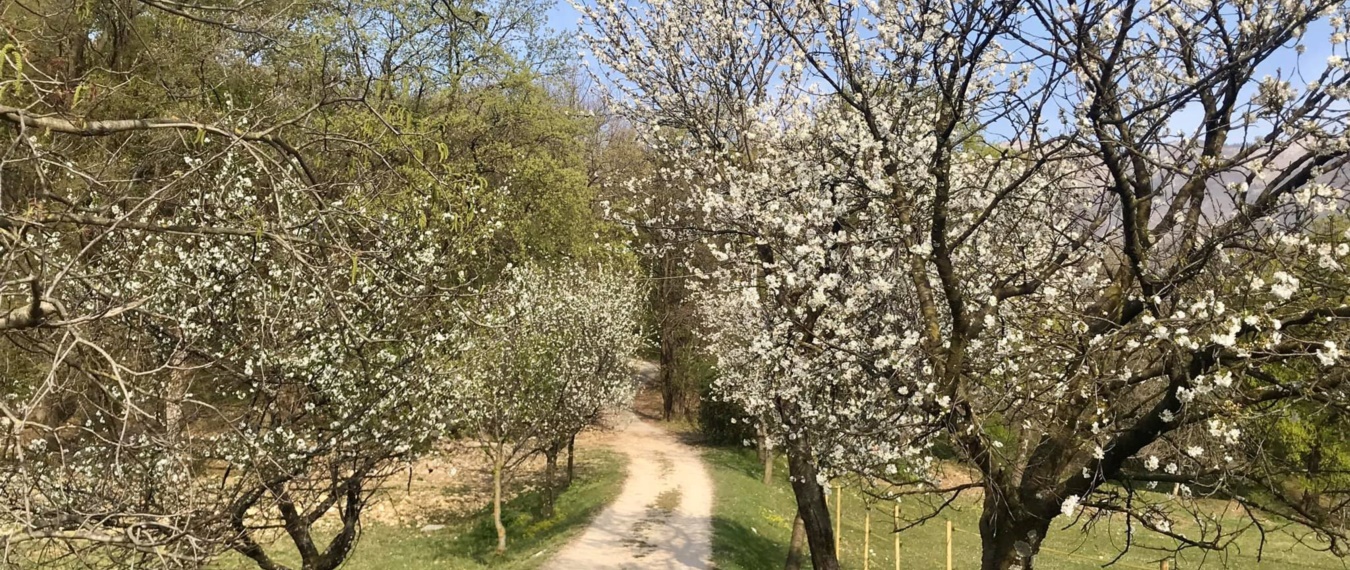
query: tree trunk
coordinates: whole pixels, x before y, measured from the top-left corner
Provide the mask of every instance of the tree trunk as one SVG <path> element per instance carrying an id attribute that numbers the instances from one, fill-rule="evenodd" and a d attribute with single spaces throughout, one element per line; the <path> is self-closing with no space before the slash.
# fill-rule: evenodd
<path id="1" fill-rule="evenodd" d="M 502 497 L 503 459 L 501 456 L 502 450 L 499 449 L 494 459 L 493 470 L 493 517 L 498 539 L 496 549 L 497 553 L 504 553 L 506 549 L 506 529 L 502 521 Z"/>
<path id="2" fill-rule="evenodd" d="M 765 453 L 763 461 L 763 485 L 771 485 L 772 483 L 774 463 L 774 455 L 771 449 Z"/>
<path id="3" fill-rule="evenodd" d="M 806 537 L 806 533 L 803 521 L 799 513 L 794 519 L 787 558 L 784 568 L 784 570 L 801 570 L 803 561 L 802 550 Z"/>
<path id="4" fill-rule="evenodd" d="M 663 421 L 669 421 L 673 419 L 676 397 L 675 374 L 675 343 L 668 332 L 661 337 L 660 358 L 660 382 L 662 391 Z"/>
<path id="5" fill-rule="evenodd" d="M 555 509 L 556 487 L 558 456 L 562 448 L 562 442 L 558 441 L 550 444 L 545 453 L 546 462 L 544 476 L 544 486 L 541 497 L 541 515 L 546 518 L 553 517 Z"/>
<path id="6" fill-rule="evenodd" d="M 565 487 L 570 487 L 573 481 L 575 473 L 575 448 L 575 433 L 569 437 L 567 448 L 567 455 L 566 478 Z"/>
<path id="7" fill-rule="evenodd" d="M 801 436 L 790 441 L 787 449 L 792 485 L 798 508 L 798 515 L 803 522 L 814 570 L 839 570 L 839 565 L 834 547 L 834 538 L 824 489 L 817 481 L 818 471 L 814 463 L 814 458 L 807 443 Z"/>
<path id="8" fill-rule="evenodd" d="M 1050 521 L 1050 516 L 1039 517 L 1018 505 L 1004 503 L 1005 495 L 986 488 L 985 499 L 980 520 L 982 570 L 1033 570 L 1035 557 L 1046 534 Z"/>
<path id="9" fill-rule="evenodd" d="M 769 486 L 772 482 L 774 455 L 773 450 L 771 446 L 766 425 L 761 421 L 758 428 L 758 450 L 759 458 L 763 466 L 763 484 Z"/>
<path id="10" fill-rule="evenodd" d="M 165 392 L 164 405 L 164 419 L 165 437 L 168 441 L 168 447 L 175 456 L 179 450 L 185 425 L 183 408 L 183 404 L 189 390 L 189 384 L 188 371 L 184 368 L 186 361 L 186 355 L 180 351 L 176 351 L 169 360 L 169 377 Z"/>

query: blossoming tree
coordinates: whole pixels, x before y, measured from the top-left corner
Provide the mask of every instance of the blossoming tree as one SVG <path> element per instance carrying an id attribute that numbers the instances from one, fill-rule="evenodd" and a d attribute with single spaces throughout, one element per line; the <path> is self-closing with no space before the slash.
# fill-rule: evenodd
<path id="1" fill-rule="evenodd" d="M 309 568 L 336 568 L 357 537 L 359 513 L 377 483 L 443 430 L 453 413 L 444 383 L 427 356 L 454 352 L 459 333 L 447 296 L 457 285 L 444 260 L 462 243 L 414 222 L 425 209 L 387 210 L 360 193 L 318 199 L 294 174 L 269 172 L 243 150 L 226 149 L 210 160 L 189 157 L 183 170 L 140 190 L 79 203 L 78 164 L 51 170 L 37 187 L 51 196 L 42 208 L 7 209 L 3 218 L 8 312 L 4 320 L 10 363 L 38 373 L 20 374 L 3 409 L 6 427 L 6 539 L 10 553 L 22 553 L 27 542 L 63 540 L 78 546 L 122 546 L 131 558 L 200 560 L 228 547 L 254 559 L 264 568 L 275 567 L 258 535 L 284 528 Z M 329 544 L 315 545 L 312 523 L 335 513 L 343 524 Z M 29 142 L 34 157 L 50 157 L 42 142 Z"/>
<path id="2" fill-rule="evenodd" d="M 1339 2 L 946 2 L 670 0 L 583 4 L 596 57 L 670 166 L 656 175 L 700 189 L 677 215 L 657 212 L 648 223 L 702 234 L 719 263 L 703 293 L 724 372 L 723 390 L 752 410 L 771 411 L 786 437 L 795 492 L 816 568 L 837 568 L 821 486 L 829 474 L 848 471 L 885 481 L 893 493 L 982 491 L 982 566 L 989 569 L 1031 568 L 1053 519 L 1118 515 L 1130 532 L 1162 533 L 1180 548 L 1223 549 L 1240 532 L 1265 532 L 1269 516 L 1308 528 L 1330 549 L 1344 553 L 1343 498 L 1324 489 L 1311 509 L 1286 487 L 1285 469 L 1242 431 L 1292 407 L 1345 410 L 1346 291 L 1324 273 L 1341 271 L 1350 250 L 1340 219 L 1345 213 L 1346 4 Z M 979 477 L 969 485 L 942 486 L 929 448 L 941 440 Z M 1238 525 L 1200 507 L 1197 495 L 1229 496 L 1251 515 Z M 1160 482 L 1179 485 L 1178 497 L 1146 492 Z"/>
<path id="3" fill-rule="evenodd" d="M 7 143 L 0 157 L 0 326 L 6 370 L 0 414 L 0 533 L 6 564 L 26 567 L 96 565 L 194 567 L 231 550 L 267 569 L 282 568 L 273 546 L 294 549 L 305 568 L 336 568 L 359 537 L 361 512 L 384 477 L 402 468 L 457 416 L 439 359 L 456 353 L 466 324 L 457 304 L 470 285 L 465 270 L 497 228 L 487 191 L 411 156 L 414 140 L 383 124 L 369 106 L 342 112 L 368 94 L 366 78 L 334 72 L 315 90 L 285 81 L 310 71 L 302 46 L 291 7 L 256 2 L 221 15 L 195 6 L 181 10 L 156 3 L 83 7 L 41 4 L 34 13 L 7 13 L 0 80 L 0 127 Z M 179 74 L 175 57 L 191 58 L 193 73 Z M 249 82 L 262 76 L 277 79 L 264 90 Z M 256 45 L 260 36 L 298 41 Z"/>
<path id="4" fill-rule="evenodd" d="M 454 383 L 458 401 L 465 412 L 464 433 L 479 439 L 492 465 L 494 518 L 499 553 L 507 548 L 507 533 L 501 517 L 504 485 L 518 465 L 542 453 L 547 457 L 544 512 L 551 514 L 558 454 L 580 431 L 597 423 L 604 412 L 625 408 L 633 397 L 635 386 L 628 362 L 642 341 L 637 319 L 643 293 L 631 274 L 613 269 L 570 266 L 550 268 L 529 266 L 509 268 L 499 284 L 481 297 L 480 329 L 458 366 L 460 372 Z"/>

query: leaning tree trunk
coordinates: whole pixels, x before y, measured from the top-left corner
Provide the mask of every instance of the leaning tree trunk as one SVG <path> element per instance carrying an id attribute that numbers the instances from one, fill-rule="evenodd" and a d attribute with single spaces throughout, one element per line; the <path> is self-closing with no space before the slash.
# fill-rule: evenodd
<path id="1" fill-rule="evenodd" d="M 803 562 L 803 547 L 806 537 L 806 533 L 803 521 L 800 515 L 796 515 L 794 519 L 787 557 L 784 570 L 801 570 Z"/>
<path id="2" fill-rule="evenodd" d="M 499 554 L 505 552 L 507 543 L 506 530 L 502 520 L 502 506 L 503 476 L 504 464 L 502 454 L 504 450 L 499 447 L 493 461 L 493 518 L 498 540 L 496 550 Z"/>
<path id="3" fill-rule="evenodd" d="M 792 485 L 798 508 L 798 515 L 803 522 L 814 570 L 839 570 L 839 565 L 834 547 L 834 538 L 824 488 L 817 482 L 818 471 L 808 444 L 803 436 L 790 440 L 787 449 Z"/>
<path id="4" fill-rule="evenodd" d="M 1017 501 L 1011 503 L 1005 502 L 1009 495 L 987 488 L 980 520 L 981 550 L 982 554 L 981 570 L 1033 570 L 1035 557 L 1048 530 L 1053 513 L 1038 514 Z"/>

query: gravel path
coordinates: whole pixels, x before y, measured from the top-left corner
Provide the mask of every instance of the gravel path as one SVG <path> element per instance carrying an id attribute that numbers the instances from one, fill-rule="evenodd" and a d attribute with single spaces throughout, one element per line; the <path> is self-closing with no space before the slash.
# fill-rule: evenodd
<path id="1" fill-rule="evenodd" d="M 712 484 L 698 451 L 655 424 L 640 420 L 630 413 L 620 420 L 621 425 L 604 438 L 606 444 L 629 456 L 628 472 L 621 495 L 598 516 L 581 536 L 568 545 L 545 566 L 545 570 L 711 569 L 710 556 Z"/>

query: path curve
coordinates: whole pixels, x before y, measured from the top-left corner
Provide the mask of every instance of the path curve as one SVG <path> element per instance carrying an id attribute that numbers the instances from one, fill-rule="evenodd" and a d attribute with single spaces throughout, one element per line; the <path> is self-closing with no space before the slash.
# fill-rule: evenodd
<path id="1" fill-rule="evenodd" d="M 583 534 L 565 547 L 545 566 L 545 570 L 681 570 L 710 568 L 711 514 L 713 487 L 698 450 L 681 442 L 667 431 L 652 423 L 638 419 L 629 412 L 620 421 L 614 432 L 605 436 L 606 444 L 629 456 L 628 473 L 621 494 L 590 525 Z"/>

